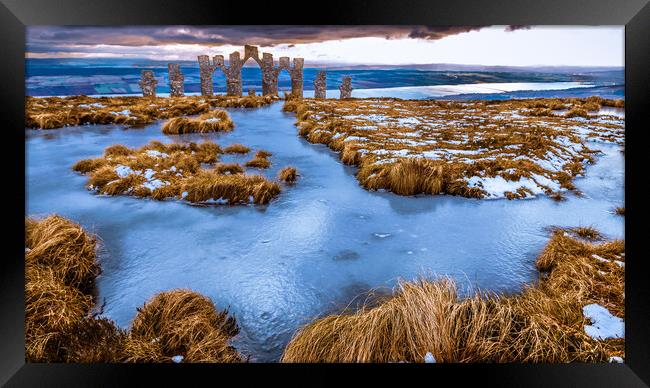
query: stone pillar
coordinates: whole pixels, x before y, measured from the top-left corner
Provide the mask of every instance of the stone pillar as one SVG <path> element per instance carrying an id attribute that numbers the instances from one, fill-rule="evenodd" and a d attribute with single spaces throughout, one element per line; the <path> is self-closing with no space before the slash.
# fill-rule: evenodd
<path id="1" fill-rule="evenodd" d="M 263 57 L 261 62 L 262 80 L 262 95 L 278 95 L 278 78 L 279 70 L 274 69 L 273 58 L 272 54 L 263 53 Z"/>
<path id="2" fill-rule="evenodd" d="M 199 55 L 198 59 L 200 70 L 201 94 L 203 96 L 213 96 L 213 81 L 212 76 L 214 71 L 217 67 L 216 63 L 211 65 L 209 55 Z M 215 63 L 217 57 L 215 55 Z"/>
<path id="3" fill-rule="evenodd" d="M 314 98 L 321 99 L 325 99 L 326 97 L 326 72 L 324 71 L 319 71 L 317 74 L 316 78 L 314 81 Z"/>
<path id="4" fill-rule="evenodd" d="M 144 97 L 156 97 L 156 88 L 158 81 L 154 77 L 153 71 L 149 70 L 142 70 L 141 75 L 141 79 L 139 82 L 139 86 L 141 87 L 142 91 Z"/>
<path id="5" fill-rule="evenodd" d="M 168 74 L 170 90 L 170 97 L 182 97 L 184 94 L 184 76 L 181 71 L 179 64 L 168 63 Z"/>
<path id="6" fill-rule="evenodd" d="M 303 74 L 304 58 L 293 58 L 293 66 L 290 71 L 291 81 L 292 97 L 303 98 Z"/>
<path id="7" fill-rule="evenodd" d="M 243 64 L 240 58 L 239 52 L 234 52 L 230 54 L 229 61 L 229 66 L 225 72 L 227 85 L 227 96 L 242 96 L 242 86 L 241 69 Z"/>
<path id="8" fill-rule="evenodd" d="M 351 98 L 351 94 L 353 89 L 351 83 L 351 77 L 349 76 L 345 76 L 344 78 L 343 76 L 343 81 L 339 88 L 340 92 L 340 99 L 342 99 Z"/>

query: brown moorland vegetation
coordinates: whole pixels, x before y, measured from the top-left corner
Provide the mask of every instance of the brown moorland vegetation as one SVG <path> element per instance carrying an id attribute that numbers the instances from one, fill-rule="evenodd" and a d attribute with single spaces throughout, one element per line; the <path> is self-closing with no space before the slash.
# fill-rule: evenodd
<path id="1" fill-rule="evenodd" d="M 271 163 L 268 159 L 272 155 L 269 151 L 259 150 L 249 162 L 248 160 L 245 164 L 246 167 L 265 169 L 270 167 Z"/>
<path id="2" fill-rule="evenodd" d="M 228 310 L 217 311 L 210 299 L 198 293 L 183 289 L 159 293 L 140 308 L 132 323 L 130 332 L 125 345 L 126 362 L 150 362 L 159 363 L 172 361 L 172 357 L 181 356 L 183 362 L 243 362 L 242 357 L 233 347 L 228 344 L 228 340 L 239 332 L 235 319 L 228 316 Z"/>
<path id="3" fill-rule="evenodd" d="M 619 206 L 621 207 L 616 207 L 614 211 L 615 211 L 616 214 L 624 216 L 625 214 L 625 207 L 623 206 Z"/>
<path id="4" fill-rule="evenodd" d="M 250 152 L 250 148 L 244 145 L 236 143 L 237 144 L 232 144 L 224 148 L 224 153 L 231 154 L 246 154 Z"/>
<path id="5" fill-rule="evenodd" d="M 278 175 L 279 180 L 288 183 L 292 183 L 296 181 L 298 174 L 297 169 L 293 167 L 286 167 L 281 170 L 280 171 Z"/>
<path id="6" fill-rule="evenodd" d="M 522 198 L 545 194 L 557 199 L 563 199 L 562 191 L 575 190 L 572 179 L 583 173 L 585 165 L 593 162 L 595 152 L 584 144 L 588 140 L 624 144 L 624 121 L 614 116 L 598 116 L 587 113 L 599 106 L 623 106 L 622 101 L 591 97 L 584 99 L 572 98 L 458 102 L 454 101 L 404 100 L 386 98 L 337 100 L 287 99 L 282 110 L 295 113 L 300 135 L 313 143 L 321 143 L 338 152 L 343 163 L 358 166 L 357 179 L 363 187 L 372 190 L 386 189 L 400 195 L 429 194 L 447 194 L 479 198 Z"/>
<path id="7" fill-rule="evenodd" d="M 82 95 L 63 97 L 26 97 L 26 103 L 25 124 L 27 128 L 51 129 L 69 126 L 92 124 L 121 124 L 131 126 L 136 126 L 151 123 L 159 119 L 168 119 L 176 117 L 207 113 L 214 108 L 254 108 L 270 104 L 280 98 L 269 96 L 248 96 L 244 97 L 218 96 L 207 97 L 201 96 L 190 96 L 169 98 L 165 97 L 148 98 L 135 96 L 127 97 L 101 97 L 97 98 Z"/>
<path id="8" fill-rule="evenodd" d="M 57 215 L 53 215 L 39 220 L 25 218 L 25 304 L 26 308 L 25 325 L 25 348 L 26 360 L 30 362 L 111 362 L 118 359 L 126 337 L 125 332 L 117 328 L 112 322 L 105 319 L 97 319 L 92 316 L 94 280 L 99 273 L 95 250 L 97 242 L 95 237 L 86 233 L 79 225 Z"/>
<path id="9" fill-rule="evenodd" d="M 69 362 L 80 363 L 113 362 L 171 362 L 173 356 L 181 356 L 183 362 L 242 362 L 242 356 L 226 342 L 240 331 L 234 318 L 229 316 L 227 310 L 218 311 L 209 298 L 188 290 L 174 290 L 157 294 L 138 311 L 130 332 L 120 329 L 110 320 L 98 317 L 92 311 L 94 304 L 92 293 L 95 278 L 99 271 L 99 266 L 96 261 L 96 237 L 87 233 L 78 224 L 56 215 L 39 220 L 26 218 L 25 256 L 26 278 L 25 288 L 26 302 L 25 336 L 26 340 L 26 361 L 31 362 Z"/>
<path id="10" fill-rule="evenodd" d="M 197 118 L 176 117 L 169 120 L 163 125 L 161 129 L 163 133 L 168 134 L 207 133 L 210 132 L 221 132 L 230 131 L 234 128 L 234 124 L 226 111 L 218 109 L 215 109 L 201 115 Z"/>
<path id="11" fill-rule="evenodd" d="M 541 274 L 539 281 L 515 295 L 497 295 L 492 293 L 478 292 L 471 296 L 460 297 L 453 282 L 447 278 L 400 283 L 393 296 L 374 307 L 319 318 L 300 329 L 288 344 L 282 357 L 283 362 L 422 362 L 429 351 L 437 362 L 606 362 L 612 356 L 624 357 L 624 340 L 620 338 L 594 339 L 585 332 L 585 325 L 592 324 L 583 314 L 583 306 L 594 303 L 603 306 L 616 316 L 624 319 L 624 241 L 618 240 L 595 244 L 573 238 L 561 230 L 556 230 L 535 264 Z"/>
<path id="12" fill-rule="evenodd" d="M 78 161 L 73 167 L 73 170 L 89 175 L 88 188 L 103 194 L 114 195 L 130 195 L 138 197 L 148 197 L 158 200 L 170 198 L 182 199 L 193 202 L 224 204 L 266 204 L 279 195 L 281 190 L 279 184 L 259 175 L 244 175 L 243 167 L 236 164 L 215 164 L 224 150 L 215 143 L 208 141 L 201 143 L 176 143 L 164 144 L 155 140 L 138 149 L 130 149 L 121 145 L 116 145 L 106 148 L 103 157 Z M 212 168 L 203 168 L 201 164 L 210 164 Z M 265 158 L 259 157 L 259 159 L 271 163 Z"/>

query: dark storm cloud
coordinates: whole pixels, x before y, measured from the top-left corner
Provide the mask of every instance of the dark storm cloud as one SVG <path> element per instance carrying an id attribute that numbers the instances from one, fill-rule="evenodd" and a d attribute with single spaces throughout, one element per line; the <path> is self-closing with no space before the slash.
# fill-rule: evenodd
<path id="1" fill-rule="evenodd" d="M 364 37 L 382 37 L 387 39 L 406 38 L 436 40 L 448 36 L 481 29 L 485 26 L 200 26 L 138 26 L 104 27 L 60 26 L 46 27 L 28 27 L 27 39 L 29 51 L 34 52 L 63 51 L 72 51 L 79 50 L 81 46 L 111 45 L 128 46 L 135 46 L 179 44 L 197 44 L 215 46 L 229 44 L 236 45 L 253 44 L 265 47 L 281 44 L 295 44 Z M 508 31 L 524 28 L 526 26 L 508 26 Z M 74 45 L 75 49 L 69 48 Z"/>

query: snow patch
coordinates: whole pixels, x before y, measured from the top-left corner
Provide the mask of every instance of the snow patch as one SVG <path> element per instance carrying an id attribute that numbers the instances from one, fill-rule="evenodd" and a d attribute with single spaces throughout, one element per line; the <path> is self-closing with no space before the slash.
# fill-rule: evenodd
<path id="1" fill-rule="evenodd" d="M 604 307 L 598 304 L 590 304 L 583 307 L 583 315 L 593 323 L 590 325 L 585 325 L 584 328 L 585 332 L 594 339 L 598 340 L 602 340 L 610 338 L 624 338 L 624 323 L 623 319 L 613 315 Z"/>

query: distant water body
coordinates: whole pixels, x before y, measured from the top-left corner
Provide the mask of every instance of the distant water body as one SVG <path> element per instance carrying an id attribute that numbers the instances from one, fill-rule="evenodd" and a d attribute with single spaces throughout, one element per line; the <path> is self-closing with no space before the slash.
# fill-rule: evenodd
<path id="1" fill-rule="evenodd" d="M 375 69 L 353 70 L 305 68 L 304 73 L 305 96 L 313 96 L 313 82 L 318 71 L 323 70 L 327 71 L 328 97 L 338 98 L 339 93 L 337 88 L 344 76 L 351 76 L 354 89 L 353 97 L 393 97 L 414 99 L 431 98 L 448 98 L 452 96 L 496 99 L 517 97 L 516 93 L 535 92 L 521 97 L 568 97 L 582 95 L 598 95 L 608 98 L 623 98 L 624 80 L 624 70 L 573 73 L 469 71 L 432 71 L 403 68 L 393 69 Z M 138 85 L 141 70 L 153 70 L 158 82 L 157 92 L 163 96 L 169 93 L 167 74 L 167 62 L 129 59 L 26 59 L 26 93 L 33 96 L 98 95 L 139 95 L 141 91 Z M 198 62 L 178 62 L 185 77 L 185 92 L 190 95 L 201 92 Z M 243 89 L 245 93 L 251 88 L 261 93 L 261 70 L 257 66 L 242 68 Z M 225 93 L 225 77 L 222 72 L 216 71 L 213 76 L 215 93 Z M 281 71 L 279 79 L 280 92 L 290 90 L 290 79 L 287 71 Z"/>

